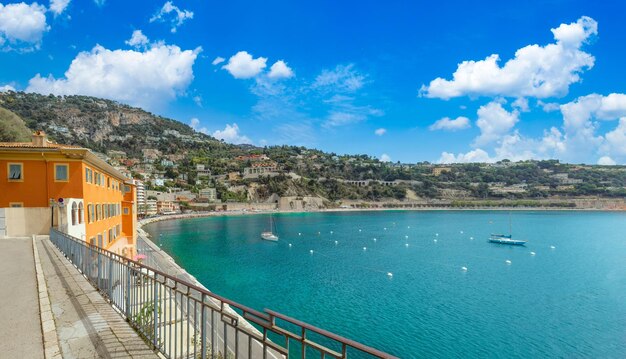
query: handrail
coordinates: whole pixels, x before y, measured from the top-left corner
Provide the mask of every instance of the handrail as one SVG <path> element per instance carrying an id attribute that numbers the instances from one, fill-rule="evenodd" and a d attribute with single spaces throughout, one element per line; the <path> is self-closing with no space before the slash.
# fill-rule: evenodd
<path id="1" fill-rule="evenodd" d="M 289 358 L 297 347 L 304 358 L 310 349 L 319 352 L 321 357 L 347 358 L 349 347 L 353 353 L 378 358 L 396 358 L 391 355 L 280 313 L 267 309 L 262 312 L 241 304 L 159 270 L 76 238 L 52 228 L 50 232 L 50 239 L 55 245 L 107 298 L 154 348 L 158 350 L 167 358 L 182 358 L 231 357 Z M 307 331 L 327 338 L 332 346 L 341 347 L 340 352 L 314 341 L 306 336 Z M 297 335 L 277 325 L 276 318 L 299 328 L 303 335 Z M 285 346 L 278 345 L 269 338 L 269 332 L 285 341 Z M 243 325 L 247 321 L 258 327 Z M 229 307 L 241 311 L 241 316 Z"/>

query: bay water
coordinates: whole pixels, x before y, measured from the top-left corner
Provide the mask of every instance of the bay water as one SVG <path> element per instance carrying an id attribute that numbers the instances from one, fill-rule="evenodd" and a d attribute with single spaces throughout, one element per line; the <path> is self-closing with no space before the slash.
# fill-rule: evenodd
<path id="1" fill-rule="evenodd" d="M 211 291 L 256 309 L 272 309 L 403 358 L 452 358 L 456 357 L 503 358 L 626 358 L 626 213 L 580 211 L 372 211 L 272 214 L 280 241 L 275 243 L 262 240 L 259 234 L 269 227 L 269 215 L 224 216 L 157 222 L 145 227 L 156 243 Z M 513 238 L 529 240 L 523 247 L 487 243 L 490 233 L 509 233 L 510 222 Z"/>

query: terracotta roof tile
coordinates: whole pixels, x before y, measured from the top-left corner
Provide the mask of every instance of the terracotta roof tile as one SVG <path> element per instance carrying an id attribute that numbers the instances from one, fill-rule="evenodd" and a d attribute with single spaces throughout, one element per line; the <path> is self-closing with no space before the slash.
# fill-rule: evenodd
<path id="1" fill-rule="evenodd" d="M 72 149 L 77 149 L 84 148 L 80 146 L 66 145 L 51 143 L 47 143 L 46 147 L 38 146 L 30 142 L 0 142 L 0 148 L 34 148 L 43 149 L 47 148 Z"/>

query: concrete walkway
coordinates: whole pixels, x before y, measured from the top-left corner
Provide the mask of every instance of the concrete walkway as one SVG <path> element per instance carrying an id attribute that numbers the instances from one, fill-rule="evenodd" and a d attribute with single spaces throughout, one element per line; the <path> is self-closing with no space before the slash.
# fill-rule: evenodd
<path id="1" fill-rule="evenodd" d="M 28 238 L 21 239 L 10 238 L 8 239 L 0 239 L 0 339 L 0 356 L 8 358 L 44 358 L 41 323 L 40 319 L 38 294 L 32 244 L 32 239 Z"/>
<path id="2" fill-rule="evenodd" d="M 60 347 L 63 358 L 159 358 L 125 321 L 104 299 L 67 259 L 63 257 L 48 239 L 38 239 L 36 243 L 46 282 Z M 30 354 L 23 357 L 34 357 Z M 40 318 L 37 316 L 37 326 Z"/>

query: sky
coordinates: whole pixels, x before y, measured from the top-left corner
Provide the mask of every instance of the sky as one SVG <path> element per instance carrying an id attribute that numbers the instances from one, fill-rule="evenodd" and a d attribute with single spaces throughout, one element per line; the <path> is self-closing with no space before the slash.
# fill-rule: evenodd
<path id="1" fill-rule="evenodd" d="M 62 95 L 83 94 L 111 99 L 189 124 L 197 130 L 232 143 L 250 143 L 258 146 L 290 144 L 343 154 L 367 154 L 385 161 L 450 163 L 455 162 L 492 162 L 500 160 L 557 159 L 567 163 L 626 164 L 626 30 L 626 4 L 620 1 L 482 1 L 478 2 L 456 1 L 222 1 L 176 0 L 172 1 L 56 0 L 37 2 L 0 2 L 0 91 L 12 90 Z"/>

